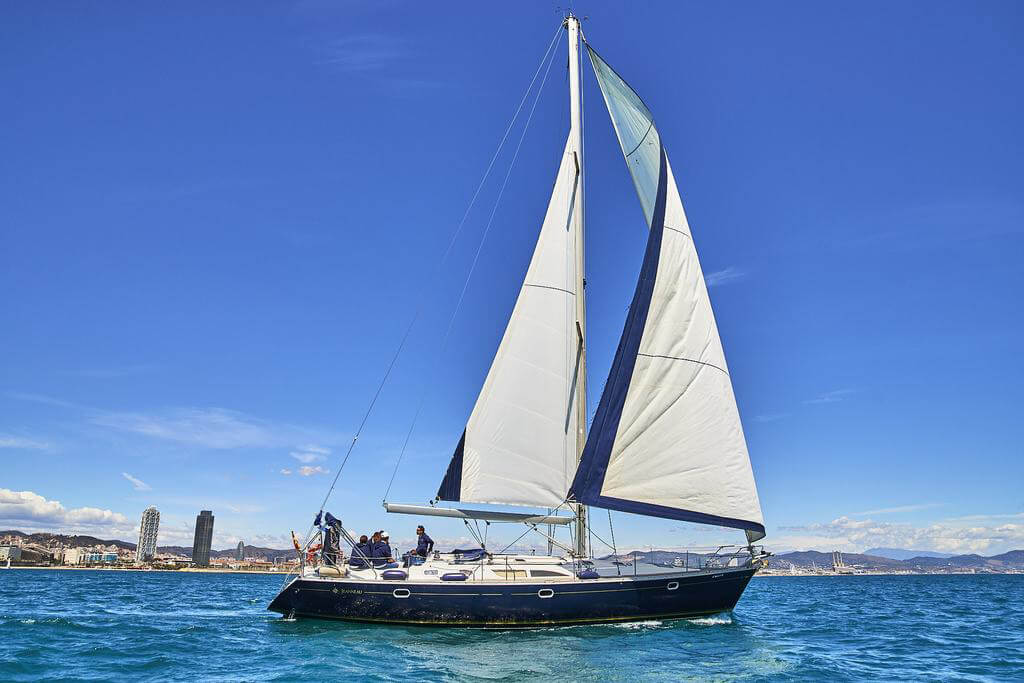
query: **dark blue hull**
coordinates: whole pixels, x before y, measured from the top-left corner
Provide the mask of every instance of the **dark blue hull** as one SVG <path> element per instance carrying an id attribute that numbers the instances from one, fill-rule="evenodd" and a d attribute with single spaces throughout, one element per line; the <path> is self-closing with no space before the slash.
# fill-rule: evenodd
<path id="1" fill-rule="evenodd" d="M 607 580 L 537 583 L 458 583 L 362 582 L 350 580 L 296 579 L 283 590 L 267 608 L 280 614 L 362 622 L 499 628 L 598 623 L 694 617 L 731 610 L 739 600 L 755 569 L 730 569 L 720 573 L 685 576 L 678 575 Z"/>

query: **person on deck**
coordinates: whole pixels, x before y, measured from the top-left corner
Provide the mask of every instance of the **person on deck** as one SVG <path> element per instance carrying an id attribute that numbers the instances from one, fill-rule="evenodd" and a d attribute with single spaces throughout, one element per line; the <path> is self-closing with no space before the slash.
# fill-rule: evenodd
<path id="1" fill-rule="evenodd" d="M 368 565 L 368 558 L 372 558 L 372 549 L 370 544 L 366 535 L 362 535 L 354 548 L 350 561 L 350 565 L 357 567 L 364 567 Z"/>
<path id="2" fill-rule="evenodd" d="M 388 539 L 387 532 L 380 531 L 373 534 L 373 541 L 371 545 L 371 557 L 375 567 L 393 568 L 397 566 L 392 556 L 392 551 Z"/>
<path id="3" fill-rule="evenodd" d="M 416 531 L 417 537 L 417 541 L 416 556 L 425 557 L 433 550 L 434 544 L 433 540 L 426 534 L 425 529 L 422 525 L 418 526 Z"/>

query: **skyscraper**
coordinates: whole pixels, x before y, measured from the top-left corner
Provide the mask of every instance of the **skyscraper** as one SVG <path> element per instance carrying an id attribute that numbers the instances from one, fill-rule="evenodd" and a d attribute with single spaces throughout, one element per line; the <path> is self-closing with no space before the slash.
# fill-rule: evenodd
<path id="1" fill-rule="evenodd" d="M 214 522 L 214 518 L 212 511 L 204 510 L 197 516 L 196 521 L 192 559 L 195 566 L 202 567 L 209 567 L 210 553 Z"/>
<path id="2" fill-rule="evenodd" d="M 151 561 L 156 553 L 160 514 L 158 510 L 153 505 L 143 511 L 140 526 L 140 531 L 136 554 L 136 562 L 142 562 Z"/>
<path id="3" fill-rule="evenodd" d="M 241 562 L 244 558 L 244 542 L 240 540 L 237 546 L 235 559 Z"/>

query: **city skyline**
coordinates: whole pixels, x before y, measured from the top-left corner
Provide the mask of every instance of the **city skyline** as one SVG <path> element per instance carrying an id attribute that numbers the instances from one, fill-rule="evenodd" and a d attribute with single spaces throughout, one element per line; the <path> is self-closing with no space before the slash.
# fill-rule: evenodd
<path id="1" fill-rule="evenodd" d="M 434 496 L 482 383 L 523 277 L 557 160 L 549 151 L 566 129 L 562 64 L 553 68 L 490 228 L 487 222 L 511 155 L 502 156 L 443 266 L 439 261 L 557 24 L 549 8 L 506 13 L 493 6 L 466 12 L 411 6 L 382 28 L 377 13 L 349 5 L 324 16 L 305 8 L 194 18 L 100 7 L 72 22 L 39 23 L 22 10 L 11 13 L 5 45 L 21 66 L 0 73 L 3 89 L 17 97 L 4 159 L 18 171 L 0 189 L 6 216 L 0 238 L 1 319 L 5 333 L 0 356 L 0 528 L 73 532 L 135 541 L 143 508 L 159 506 L 161 544 L 193 545 L 196 510 L 217 510 L 212 545 L 289 548 L 289 533 L 308 530 L 409 320 L 423 313 L 326 507 L 355 531 L 384 528 L 405 539 L 422 519 L 384 514 L 380 499 L 422 503 Z M 935 13 L 908 2 L 888 7 L 885 21 L 833 5 L 808 10 L 799 3 L 733 12 L 716 6 L 596 6 L 584 29 L 647 102 L 665 137 L 710 290 L 766 520 L 768 548 L 860 551 L 877 546 L 989 554 L 1024 547 L 1022 424 L 1024 361 L 1019 353 L 1024 211 L 1019 79 L 1021 15 L 1012 4 L 949 4 Z M 643 253 L 643 218 L 588 66 L 584 78 L 590 411 L 608 373 Z M 618 546 L 678 548 L 742 542 L 740 533 L 613 514 Z M 428 521 L 434 538 L 455 545 L 472 541 L 460 522 Z M 491 537 L 512 542 L 522 529 L 494 526 Z M 595 509 L 596 533 L 610 541 L 607 514 Z M 184 48 L 179 38 L 199 26 L 206 37 Z"/>

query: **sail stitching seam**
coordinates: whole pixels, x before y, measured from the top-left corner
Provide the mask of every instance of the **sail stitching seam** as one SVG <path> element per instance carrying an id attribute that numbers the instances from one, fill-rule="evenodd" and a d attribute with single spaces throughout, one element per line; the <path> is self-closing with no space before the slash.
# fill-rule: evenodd
<path id="1" fill-rule="evenodd" d="M 719 370 L 728 376 L 728 372 L 722 368 L 710 363 L 694 359 L 655 354 L 639 353 L 636 355 L 652 358 L 659 358 L 675 360 L 686 361 L 710 367 Z"/>

